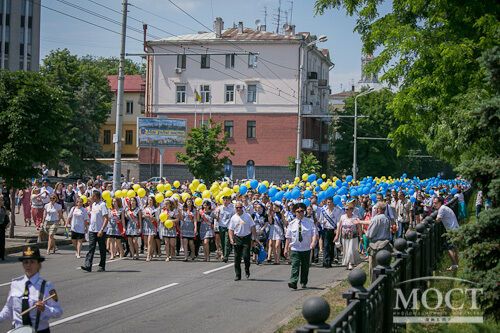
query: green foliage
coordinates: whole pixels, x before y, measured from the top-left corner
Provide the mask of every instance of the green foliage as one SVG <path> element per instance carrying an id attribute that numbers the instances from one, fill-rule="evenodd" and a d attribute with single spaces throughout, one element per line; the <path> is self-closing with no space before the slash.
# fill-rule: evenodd
<path id="1" fill-rule="evenodd" d="M 316 156 L 312 153 L 307 153 L 301 152 L 300 176 L 305 173 L 309 174 L 316 173 L 320 172 L 321 166 L 319 161 Z M 288 160 L 289 160 L 288 167 L 291 172 L 295 175 L 296 168 L 295 157 L 289 155 Z"/>
<path id="2" fill-rule="evenodd" d="M 202 179 L 206 182 L 210 182 L 222 178 L 224 174 L 223 170 L 224 164 L 229 158 L 229 155 L 234 155 L 233 151 L 227 146 L 227 139 L 223 133 L 222 125 L 211 120 L 209 125 L 205 124 L 198 128 L 192 128 L 189 133 L 186 143 L 186 153 L 176 153 L 177 160 L 187 165 L 190 172 L 196 177 Z"/>
<path id="3" fill-rule="evenodd" d="M 465 266 L 462 278 L 474 281 L 479 283 L 479 288 L 483 288 L 483 293 L 480 295 L 479 300 L 481 306 L 485 311 L 485 315 L 500 320 L 500 286 L 497 279 L 500 275 L 500 248 L 498 245 L 498 236 L 500 232 L 500 208 L 496 208 L 484 211 L 480 215 L 477 223 L 470 223 L 461 227 L 458 231 L 452 234 L 453 243 L 458 245 L 460 250 L 463 255 L 463 262 Z"/>
<path id="4" fill-rule="evenodd" d="M 115 57 L 111 57 L 107 58 L 103 57 L 96 58 L 91 56 L 87 56 L 83 58 L 93 63 L 104 71 L 108 75 L 118 75 L 119 62 L 119 58 Z M 145 67 L 143 64 L 139 64 L 134 62 L 130 59 L 125 59 L 124 74 L 127 75 L 145 75 Z"/>
<path id="5" fill-rule="evenodd" d="M 13 186 L 19 188 L 26 185 L 25 181 L 33 176 L 36 172 L 33 165 L 41 161 L 56 160 L 62 144 L 61 138 L 64 134 L 63 124 L 67 121 L 69 114 L 68 109 L 65 105 L 62 91 L 50 85 L 48 81 L 39 73 L 20 71 L 16 72 L 0 71 L 0 176 L 6 180 L 9 187 Z"/>
<path id="6" fill-rule="evenodd" d="M 60 136 L 63 146 L 60 152 L 58 161 L 68 165 L 71 171 L 77 173 L 93 173 L 97 171 L 95 158 L 101 156 L 101 149 L 98 143 L 100 126 L 106 121 L 112 106 L 112 96 L 107 79 L 107 67 L 101 65 L 102 59 L 97 61 L 90 57 L 79 58 L 66 49 L 53 51 L 46 57 L 40 70 L 43 75 L 49 82 L 63 91 L 63 101 L 71 111 L 69 121 L 64 123 L 59 123 L 65 134 Z"/>

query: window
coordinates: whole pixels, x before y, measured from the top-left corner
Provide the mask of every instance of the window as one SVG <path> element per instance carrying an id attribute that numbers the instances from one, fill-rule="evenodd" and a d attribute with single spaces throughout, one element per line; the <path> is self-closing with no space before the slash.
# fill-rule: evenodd
<path id="1" fill-rule="evenodd" d="M 251 54 L 248 55 L 248 67 L 251 68 L 255 68 L 257 67 L 258 55 L 249 53 Z"/>
<path id="2" fill-rule="evenodd" d="M 126 102 L 126 114 L 133 114 L 133 101 L 129 101 L 131 100 L 127 101 Z"/>
<path id="3" fill-rule="evenodd" d="M 255 103 L 256 101 L 257 90 L 257 86 L 254 84 L 250 84 L 252 85 L 248 85 L 247 90 L 247 103 Z"/>
<path id="4" fill-rule="evenodd" d="M 210 55 L 201 55 L 201 66 L 202 70 L 203 68 L 207 69 L 210 68 Z"/>
<path id="5" fill-rule="evenodd" d="M 104 130 L 103 133 L 103 144 L 106 145 L 112 144 L 111 143 L 111 131 L 109 130 Z"/>
<path id="6" fill-rule="evenodd" d="M 133 130 L 126 130 L 125 135 L 125 144 L 128 145 L 132 145 L 133 143 Z"/>
<path id="7" fill-rule="evenodd" d="M 184 85 L 177 85 L 176 88 L 176 103 L 186 103 L 186 86 Z"/>
<path id="8" fill-rule="evenodd" d="M 224 121 L 224 130 L 226 138 L 233 138 L 234 132 L 234 122 L 231 120 L 228 120 Z"/>
<path id="9" fill-rule="evenodd" d="M 235 66 L 235 54 L 226 54 L 225 59 L 225 67 L 228 68 L 234 68 Z"/>
<path id="10" fill-rule="evenodd" d="M 232 161 L 228 159 L 224 164 L 224 176 L 229 178 L 232 179 Z"/>
<path id="11" fill-rule="evenodd" d="M 180 54 L 178 55 L 177 56 L 177 68 L 185 69 L 186 67 L 186 55 L 184 54 Z"/>
<path id="12" fill-rule="evenodd" d="M 199 123 L 199 127 L 209 127 L 210 123 L 209 125 L 209 120 L 200 120 Z"/>
<path id="13" fill-rule="evenodd" d="M 201 99 L 201 103 L 209 103 L 210 101 L 210 86 L 208 85 L 201 85 L 200 87 Z"/>
<path id="14" fill-rule="evenodd" d="M 225 103 L 232 102 L 234 102 L 234 85 L 225 85 Z"/>
<path id="15" fill-rule="evenodd" d="M 255 164 L 253 160 L 248 160 L 250 161 L 247 161 L 246 165 L 247 179 L 255 179 Z"/>
<path id="16" fill-rule="evenodd" d="M 247 122 L 247 138 L 256 138 L 256 121 L 250 120 L 248 121 Z"/>

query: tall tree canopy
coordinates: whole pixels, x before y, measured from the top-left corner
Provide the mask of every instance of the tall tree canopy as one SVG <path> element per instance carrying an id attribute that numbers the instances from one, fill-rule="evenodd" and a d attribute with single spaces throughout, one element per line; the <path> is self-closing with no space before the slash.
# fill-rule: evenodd
<path id="1" fill-rule="evenodd" d="M 40 70 L 42 74 L 53 86 L 58 87 L 63 91 L 63 101 L 70 110 L 70 118 L 68 122 L 58 122 L 64 130 L 64 135 L 59 136 L 64 146 L 59 155 L 59 161 L 69 166 L 71 170 L 77 173 L 90 172 L 96 172 L 100 165 L 95 162 L 95 157 L 99 157 L 101 150 L 98 140 L 100 126 L 106 121 L 112 106 L 112 94 L 107 79 L 107 67 L 100 65 L 98 61 L 88 57 L 79 58 L 65 49 L 51 52 L 44 60 Z"/>

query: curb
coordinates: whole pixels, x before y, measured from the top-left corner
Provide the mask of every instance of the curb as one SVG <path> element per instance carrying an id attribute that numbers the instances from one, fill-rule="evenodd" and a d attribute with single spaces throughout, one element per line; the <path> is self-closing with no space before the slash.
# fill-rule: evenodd
<path id="1" fill-rule="evenodd" d="M 15 246 L 9 247 L 5 249 L 5 254 L 7 255 L 22 252 L 22 251 L 26 245 L 17 245 Z M 67 245 L 71 244 L 71 240 L 61 239 L 56 239 L 56 245 Z M 36 246 L 41 249 L 44 247 L 46 247 L 48 242 L 44 241 L 46 242 L 32 243 L 26 243 L 30 245 Z"/>

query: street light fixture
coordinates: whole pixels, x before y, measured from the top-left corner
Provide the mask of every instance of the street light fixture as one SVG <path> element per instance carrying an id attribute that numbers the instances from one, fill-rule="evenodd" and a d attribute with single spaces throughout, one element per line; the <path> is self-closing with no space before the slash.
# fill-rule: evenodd
<path id="1" fill-rule="evenodd" d="M 354 132 L 353 136 L 354 138 L 353 159 L 353 165 L 352 169 L 353 179 L 356 180 L 357 178 L 357 116 L 357 98 L 363 96 L 367 95 L 375 91 L 374 87 L 369 89 L 363 92 L 362 92 L 355 96 L 355 100 L 354 121 Z"/>
<path id="2" fill-rule="evenodd" d="M 298 92 L 298 112 L 297 135 L 297 147 L 295 163 L 296 163 L 296 169 L 295 176 L 300 178 L 300 169 L 301 159 L 300 155 L 301 151 L 302 129 L 301 117 L 302 113 L 302 90 L 303 86 L 302 82 L 303 78 L 305 56 L 305 52 L 301 49 L 304 47 L 302 43 L 299 48 L 299 69 Z M 326 42 L 329 38 L 325 35 L 320 35 L 319 38 L 307 44 L 305 44 L 305 48 L 312 46 L 319 42 Z"/>

